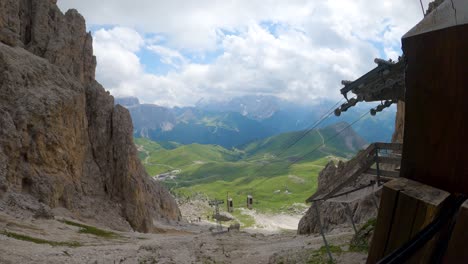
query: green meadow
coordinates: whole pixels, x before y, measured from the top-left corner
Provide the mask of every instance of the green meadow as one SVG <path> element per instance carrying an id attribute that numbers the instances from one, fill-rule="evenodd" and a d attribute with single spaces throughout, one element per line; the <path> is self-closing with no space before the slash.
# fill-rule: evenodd
<path id="1" fill-rule="evenodd" d="M 224 199 L 228 196 L 232 198 L 235 207 L 246 207 L 246 198 L 250 193 L 254 198 L 254 208 L 261 212 L 278 213 L 291 211 L 296 204 L 303 204 L 306 199 L 316 191 L 318 174 L 330 160 L 346 159 L 355 153 L 344 144 L 346 139 L 338 137 L 322 147 L 323 139 L 328 137 L 332 132 L 325 129 L 319 131 L 315 130 L 303 137 L 297 144 L 289 146 L 304 134 L 301 132 L 291 132 L 252 142 L 234 149 L 226 149 L 217 145 L 207 145 L 197 144 L 181 145 L 174 142 L 155 142 L 142 138 L 136 138 L 135 143 L 138 148 L 140 157 L 149 175 L 154 176 L 165 173 L 170 173 L 175 176 L 162 181 L 174 194 L 180 197 L 190 197 L 201 193 L 206 195 L 211 199 Z"/>

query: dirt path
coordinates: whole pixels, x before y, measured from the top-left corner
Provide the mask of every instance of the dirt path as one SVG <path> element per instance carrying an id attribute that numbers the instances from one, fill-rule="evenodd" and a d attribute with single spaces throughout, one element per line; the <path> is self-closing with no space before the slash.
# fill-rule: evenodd
<path id="1" fill-rule="evenodd" d="M 323 136 L 320 132 L 319 130 L 316 130 L 319 135 L 320 136 L 322 141 L 322 145 L 320 146 L 318 150 L 323 153 L 327 155 L 334 155 L 330 153 L 323 150 L 326 146 L 324 137 Z"/>
<path id="2" fill-rule="evenodd" d="M 143 147 L 145 146 L 139 145 L 135 145 L 137 146 L 137 150 L 145 153 L 146 156 L 145 159 L 142 160 L 143 165 L 154 165 L 163 166 L 168 168 L 174 171 L 174 170 L 178 170 L 181 171 L 181 170 L 174 167 L 166 164 L 154 163 L 150 163 L 149 160 L 150 156 L 150 152 Z M 158 176 L 156 175 L 150 175 L 153 177 Z"/>
<path id="3" fill-rule="evenodd" d="M 150 156 L 150 155 L 149 151 L 144 148 L 144 146 L 135 144 L 137 148 L 138 151 L 144 152 L 146 156 L 144 160 L 142 160 L 143 165 L 144 164 L 148 164 L 148 160 Z"/>
<path id="4" fill-rule="evenodd" d="M 241 214 L 249 215 L 254 219 L 256 224 L 253 228 L 249 228 L 250 230 L 254 230 L 258 232 L 265 233 L 276 233 L 285 230 L 293 231 L 297 230 L 298 224 L 302 216 L 302 215 L 275 214 L 265 214 L 259 213 L 254 210 L 244 209 L 246 208 L 242 208 Z"/>

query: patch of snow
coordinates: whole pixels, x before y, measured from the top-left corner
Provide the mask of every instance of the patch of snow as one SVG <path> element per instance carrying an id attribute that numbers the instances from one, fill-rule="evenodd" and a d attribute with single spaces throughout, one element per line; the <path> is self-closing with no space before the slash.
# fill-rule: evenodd
<path id="1" fill-rule="evenodd" d="M 167 131 L 171 131 L 174 127 L 174 124 L 173 124 L 169 122 L 164 122 L 161 126 L 162 131 L 167 132 Z"/>

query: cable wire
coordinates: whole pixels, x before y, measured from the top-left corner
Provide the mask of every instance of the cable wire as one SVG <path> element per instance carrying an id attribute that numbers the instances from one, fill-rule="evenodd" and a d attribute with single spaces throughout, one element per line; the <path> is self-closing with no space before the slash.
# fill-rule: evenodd
<path id="1" fill-rule="evenodd" d="M 424 9 L 423 5 L 422 0 L 420 0 L 420 3 L 423 15 L 424 17 L 426 15 Z"/>
<path id="2" fill-rule="evenodd" d="M 361 115 L 358 119 L 349 124 L 338 132 L 332 136 L 331 136 L 324 140 L 322 144 L 319 145 L 310 151 L 299 158 L 289 163 L 285 168 L 286 169 L 290 168 L 293 165 L 306 157 L 316 151 L 323 146 L 328 142 L 336 137 L 342 133 L 347 129 L 361 120 L 369 114 L 369 112 L 367 111 Z M 263 183 L 269 179 L 270 178 L 266 178 L 265 180 L 258 183 L 250 189 L 256 190 L 256 186 L 257 186 Z M 266 165 L 265 163 L 260 169 L 264 168 Z M 259 170 L 255 171 L 258 172 Z"/>
<path id="3" fill-rule="evenodd" d="M 326 201 L 329 199 L 335 198 L 349 194 L 369 187 L 376 184 L 372 180 L 370 183 L 366 185 L 360 186 L 351 190 L 336 194 L 332 196 L 325 198 L 319 198 L 309 201 L 312 202 L 322 201 Z"/>
<path id="4" fill-rule="evenodd" d="M 305 130 L 304 130 L 302 135 L 299 136 L 294 139 L 292 143 L 287 146 L 284 150 L 284 151 L 277 155 L 278 156 L 283 155 L 286 150 L 290 148 L 296 144 L 301 140 L 308 134 L 314 130 L 320 124 L 334 113 L 334 109 L 345 99 L 343 98 L 337 102 L 317 120 Z"/>
<path id="5" fill-rule="evenodd" d="M 311 132 L 319 125 L 329 117 L 333 114 L 335 107 L 336 107 L 345 99 L 343 98 L 333 105 L 330 109 L 311 125 L 309 126 L 307 130 L 303 131 L 302 135 L 299 136 L 294 139 L 291 144 L 290 144 L 285 147 L 280 148 L 280 152 L 275 155 L 278 157 L 282 155 L 290 148 L 296 144 Z M 249 174 L 249 175 L 256 174 L 266 166 L 270 163 L 264 163 L 260 168 Z"/>
<path id="6" fill-rule="evenodd" d="M 376 263 L 380 264 L 393 264 L 404 263 L 432 238 L 433 238 L 436 233 L 441 230 L 443 226 L 447 224 L 456 214 L 460 207 L 467 197 L 462 195 L 460 196 L 450 195 L 445 203 L 445 205 L 441 210 L 440 214 L 429 224 L 423 229 L 419 232 L 410 240 L 400 247 L 396 249 L 388 255 L 383 258 Z"/>
<path id="7" fill-rule="evenodd" d="M 337 133 L 332 136 L 331 136 L 326 139 L 325 139 L 323 143 L 318 145 L 318 146 L 309 152 L 305 154 L 298 159 L 295 160 L 289 164 L 287 168 L 298 162 L 314 152 L 323 146 L 329 141 L 333 139 L 342 133 L 347 129 L 353 125 L 361 120 L 369 114 L 369 113 L 367 110 L 366 112 L 359 117 L 359 118 L 342 129 Z"/>

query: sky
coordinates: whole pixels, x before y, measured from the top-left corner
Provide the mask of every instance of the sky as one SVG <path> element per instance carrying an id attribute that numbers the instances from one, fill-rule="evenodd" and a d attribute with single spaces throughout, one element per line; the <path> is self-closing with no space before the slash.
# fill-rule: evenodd
<path id="1" fill-rule="evenodd" d="M 300 104 L 312 104 L 325 100 L 338 100 L 340 96 L 341 80 L 353 80 L 375 67 L 374 58 L 397 59 L 401 52 L 401 36 L 423 18 L 420 2 L 416 0 L 264 0 L 173 0 L 169 1 L 155 0 L 58 0 L 62 12 L 74 7 L 85 17 L 88 29 L 93 35 L 93 47 L 97 60 L 96 79 L 115 96 L 136 96 L 144 103 L 152 103 L 164 106 L 188 106 L 196 104 L 200 100 L 223 100 L 246 95 L 271 95 Z M 423 4 L 425 10 L 429 1 L 425 0 Z"/>

